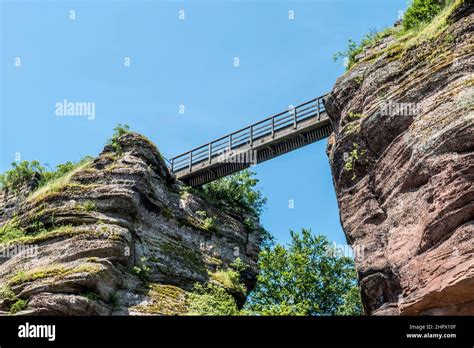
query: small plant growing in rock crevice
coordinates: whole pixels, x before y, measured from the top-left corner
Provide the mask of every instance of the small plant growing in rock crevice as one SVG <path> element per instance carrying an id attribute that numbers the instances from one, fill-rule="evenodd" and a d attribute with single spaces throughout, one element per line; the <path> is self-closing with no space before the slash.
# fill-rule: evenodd
<path id="1" fill-rule="evenodd" d="M 209 232 L 216 231 L 216 219 L 217 218 L 208 216 L 207 212 L 205 211 L 196 211 L 196 215 L 200 216 L 199 217 L 199 227 L 204 230 Z"/>
<path id="2" fill-rule="evenodd" d="M 121 136 L 130 132 L 130 128 L 129 125 L 125 124 L 118 124 L 114 129 L 114 133 L 110 139 L 109 138 L 106 144 L 111 146 L 116 154 L 121 155 L 123 153 L 121 145 L 119 141 L 119 139 Z"/>
<path id="3" fill-rule="evenodd" d="M 364 82 L 364 76 L 360 75 L 356 77 L 355 76 L 354 80 L 359 86 L 363 84 L 362 83 Z"/>
<path id="4" fill-rule="evenodd" d="M 10 314 L 15 314 L 20 311 L 25 309 L 27 306 L 27 300 L 22 299 L 18 299 L 16 302 L 11 305 L 10 310 Z"/>
<path id="5" fill-rule="evenodd" d="M 97 211 L 97 207 L 95 203 L 96 202 L 90 201 L 92 200 L 87 200 L 80 205 L 82 209 L 88 212 L 95 211 Z"/>
<path id="6" fill-rule="evenodd" d="M 87 292 L 80 295 L 86 298 L 91 301 L 94 301 L 99 300 L 99 295 L 97 293 L 91 292 Z"/>
<path id="7" fill-rule="evenodd" d="M 231 267 L 232 269 L 240 274 L 248 268 L 248 265 L 243 262 L 240 258 L 236 258 L 230 265 L 230 269 Z"/>
<path id="8" fill-rule="evenodd" d="M 349 70 L 357 61 L 356 57 L 363 52 L 365 47 L 368 47 L 374 45 L 378 42 L 387 37 L 393 34 L 393 28 L 388 28 L 379 32 L 375 30 L 371 30 L 369 33 L 364 36 L 359 44 L 355 41 L 351 39 L 348 40 L 348 48 L 344 51 L 335 53 L 333 56 L 333 60 L 335 61 L 346 58 L 347 60 L 347 64 L 346 69 Z M 363 77 L 362 80 L 359 79 L 355 81 L 360 85 L 363 81 Z"/>
<path id="9" fill-rule="evenodd" d="M 5 299 L 10 300 L 12 301 L 17 299 L 16 295 L 15 294 L 8 286 L 4 285 L 5 286 L 0 287 L 0 299 Z"/>
<path id="10" fill-rule="evenodd" d="M 366 115 L 361 113 L 351 112 L 348 113 L 348 118 L 351 120 L 356 120 L 366 117 Z"/>
<path id="11" fill-rule="evenodd" d="M 210 272 L 209 275 L 211 281 L 222 286 L 230 292 L 236 294 L 240 295 L 245 296 L 247 292 L 246 286 L 242 283 L 241 273 L 248 267 L 239 259 L 238 259 L 226 269 L 217 270 L 216 272 Z"/>
<path id="12" fill-rule="evenodd" d="M 111 307 L 112 305 L 112 308 L 117 308 L 119 305 L 120 299 L 117 293 L 113 293 L 109 296 L 108 303 Z"/>
<path id="13" fill-rule="evenodd" d="M 132 270 L 134 274 L 138 276 L 142 281 L 147 282 L 150 280 L 150 274 L 151 268 L 146 264 L 148 260 L 146 257 L 142 257 L 138 263 L 134 266 Z"/>
<path id="14" fill-rule="evenodd" d="M 355 173 L 355 167 L 356 163 L 360 158 L 362 156 L 366 153 L 366 150 L 362 149 L 362 151 L 359 147 L 359 144 L 355 143 L 353 143 L 353 145 L 352 150 L 348 153 L 350 154 L 345 154 L 344 163 L 344 167 L 343 167 L 346 172 L 352 172 L 353 174 L 351 178 L 354 181 L 357 177 Z"/>
<path id="15" fill-rule="evenodd" d="M 171 209 L 166 206 L 163 206 L 161 209 L 161 215 L 167 219 L 168 220 L 172 218 L 174 216 L 171 210 Z"/>
<path id="16" fill-rule="evenodd" d="M 13 219 L 6 223 L 1 227 L 0 228 L 0 244 L 8 241 L 23 237 L 25 236 L 25 231 L 19 227 L 19 224 Z"/>
<path id="17" fill-rule="evenodd" d="M 212 231 L 216 229 L 216 219 L 213 217 L 208 217 L 202 221 L 202 226 L 205 230 Z"/>

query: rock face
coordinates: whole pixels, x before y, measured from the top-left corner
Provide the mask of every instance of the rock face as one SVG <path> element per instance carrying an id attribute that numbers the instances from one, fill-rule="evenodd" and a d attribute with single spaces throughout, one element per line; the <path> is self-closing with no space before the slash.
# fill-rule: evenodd
<path id="1" fill-rule="evenodd" d="M 335 130 L 328 143 L 328 150 L 339 207 L 341 221 L 348 241 L 358 253 L 356 261 L 365 313 L 375 315 L 443 314 L 448 315 L 474 314 L 474 111 L 473 3 L 466 1 L 457 3 L 444 23 L 434 23 L 417 37 L 404 37 L 392 40 L 378 50 L 372 50 L 337 82 L 325 105 Z"/>
<path id="2" fill-rule="evenodd" d="M 119 138 L 120 154 L 110 145 L 94 160 L 85 163 L 59 182 L 23 195 L 21 199 L 13 200 L 5 196 L 0 204 L 0 225 L 5 231 L 24 230 L 25 236 L 0 244 L 0 308 L 5 314 L 14 307 L 18 314 L 49 315 L 69 315 L 186 314 L 189 309 L 188 298 L 196 283 L 204 284 L 210 282 L 222 287 L 241 305 L 245 300 L 245 293 L 234 288 L 231 283 L 213 275 L 225 271 L 238 256 L 248 267 L 241 274 L 248 292 L 255 286 L 257 269 L 256 262 L 259 249 L 259 234 L 256 229 L 248 229 L 248 220 L 258 226 L 257 217 L 242 211 L 229 212 L 223 207 L 218 207 L 188 190 L 170 175 L 157 149 L 146 138 L 134 133 L 128 133 Z"/>

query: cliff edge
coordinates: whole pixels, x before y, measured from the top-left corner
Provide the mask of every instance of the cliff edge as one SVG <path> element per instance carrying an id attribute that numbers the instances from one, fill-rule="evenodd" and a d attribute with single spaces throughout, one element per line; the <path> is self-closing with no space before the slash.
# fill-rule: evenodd
<path id="1" fill-rule="evenodd" d="M 392 35 L 366 48 L 357 58 L 356 64 L 338 80 L 325 102 L 335 133 L 330 137 L 327 150 L 333 175 L 342 224 L 348 241 L 358 253 L 356 261 L 365 313 L 375 315 L 441 314 L 448 315 L 474 314 L 474 161 L 474 148 L 473 7 L 469 1 L 457 1 L 417 35 L 396 35 L 398 27 L 392 28 Z"/>
<path id="2" fill-rule="evenodd" d="M 27 184 L 21 194 L 2 191 L 0 215 L 0 235 L 4 240 L 0 247 L 0 296 L 0 308 L 3 314 L 11 313 L 35 315 L 121 315 L 136 314 L 175 315 L 193 313 L 193 301 L 205 300 L 207 283 L 224 291 L 219 293 L 221 298 L 233 298 L 239 307 L 244 303 L 247 293 L 255 286 L 257 270 L 256 262 L 259 249 L 259 228 L 249 228 L 249 221 L 258 227 L 258 218 L 248 212 L 226 209 L 201 197 L 171 176 L 156 147 L 141 135 L 130 132 L 121 136 L 114 145 L 107 145 L 97 158 L 86 161 L 67 175 L 40 188 L 35 188 L 35 182 Z M 239 275 L 229 267 L 238 257 L 243 264 Z"/>

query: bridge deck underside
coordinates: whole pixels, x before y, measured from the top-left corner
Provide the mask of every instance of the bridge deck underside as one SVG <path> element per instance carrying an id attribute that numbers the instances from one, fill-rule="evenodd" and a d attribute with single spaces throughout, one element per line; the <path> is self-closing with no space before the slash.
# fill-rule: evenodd
<path id="1" fill-rule="evenodd" d="M 272 135 L 265 136 L 252 142 L 248 142 L 229 152 L 225 152 L 208 160 L 204 160 L 199 163 L 193 164 L 191 168 L 183 169 L 174 173 L 177 178 L 182 181 L 191 186 L 199 186 L 234 173 L 249 167 L 310 144 L 327 137 L 332 133 L 332 128 L 326 113 L 321 113 L 320 117 L 316 118 L 310 118 L 297 124 L 297 128 L 291 127 L 279 130 Z"/>

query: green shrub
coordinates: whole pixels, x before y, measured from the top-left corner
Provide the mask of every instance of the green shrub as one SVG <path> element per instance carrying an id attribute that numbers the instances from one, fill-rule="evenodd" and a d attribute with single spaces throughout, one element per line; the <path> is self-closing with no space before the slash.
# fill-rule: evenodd
<path id="1" fill-rule="evenodd" d="M 122 155 L 122 149 L 120 144 L 119 139 L 121 136 L 130 132 L 130 128 L 129 125 L 125 124 L 118 124 L 114 129 L 114 133 L 111 138 L 108 139 L 106 145 L 111 145 L 114 150 L 118 155 Z"/>
<path id="2" fill-rule="evenodd" d="M 0 244 L 5 242 L 25 236 L 25 232 L 21 229 L 14 227 L 9 227 L 0 231 Z"/>
<path id="3" fill-rule="evenodd" d="M 132 272 L 136 275 L 143 281 L 146 282 L 150 280 L 150 273 L 151 269 L 147 264 L 148 259 L 146 257 L 142 257 L 137 265 L 133 267 Z"/>
<path id="4" fill-rule="evenodd" d="M 202 225 L 203 229 L 207 230 L 208 231 L 214 231 L 216 228 L 216 219 L 213 217 L 207 217 L 202 221 Z"/>
<path id="5" fill-rule="evenodd" d="M 413 0 L 412 4 L 407 10 L 404 16 L 402 23 L 405 31 L 414 29 L 415 30 L 421 27 L 423 24 L 428 23 L 436 16 L 449 1 L 443 0 Z"/>
<path id="6" fill-rule="evenodd" d="M 394 32 L 392 28 L 388 28 L 381 31 L 372 30 L 364 36 L 359 44 L 355 41 L 351 39 L 348 40 L 348 48 L 344 51 L 338 52 L 333 55 L 333 60 L 335 61 L 347 58 L 347 64 L 346 69 L 348 70 L 355 64 L 356 60 L 356 56 L 363 52 L 364 48 L 375 44 L 386 37 L 390 35 Z M 359 80 L 359 85 L 362 81 Z"/>
<path id="7" fill-rule="evenodd" d="M 232 269 L 225 270 L 219 270 L 215 272 L 209 274 L 211 280 L 216 283 L 220 285 L 233 293 L 237 293 L 241 294 L 245 296 L 247 290 L 245 286 L 241 281 L 240 273 Z"/>
<path id="8" fill-rule="evenodd" d="M 18 218 L 13 218 L 5 223 L 4 225 L 0 227 L 0 244 L 5 242 L 25 236 L 25 231 L 19 226 L 19 222 Z"/>
<path id="9" fill-rule="evenodd" d="M 25 235 L 24 231 L 20 229 L 12 228 L 13 229 L 9 229 L 4 233 L 0 236 L 0 243 L 1 243 L 18 238 L 25 236 Z"/>
<path id="10" fill-rule="evenodd" d="M 243 171 L 207 184 L 202 187 L 201 192 L 208 198 L 216 202 L 224 205 L 230 208 L 242 208 L 257 215 L 261 213 L 266 202 L 266 199 L 260 191 L 255 188 L 259 180 L 255 178 L 255 173 L 248 170 L 243 170 Z"/>
<path id="11" fill-rule="evenodd" d="M 24 184 L 33 178 L 35 174 L 39 174 L 38 188 L 47 186 L 51 183 L 57 181 L 71 173 L 75 170 L 89 163 L 94 159 L 90 156 L 86 156 L 77 162 L 73 162 L 69 161 L 63 164 L 58 164 L 55 170 L 46 171 L 45 167 L 35 160 L 31 161 L 23 161 L 19 163 L 13 162 L 11 169 L 0 175 L 0 188 L 12 189 L 12 190 L 16 191 Z"/>
<path id="12" fill-rule="evenodd" d="M 230 264 L 230 268 L 232 268 L 232 269 L 240 274 L 248 268 L 248 265 L 243 262 L 240 258 L 236 258 L 233 263 Z"/>
<path id="13" fill-rule="evenodd" d="M 195 211 L 197 217 L 189 216 L 183 219 L 179 218 L 179 221 L 183 224 L 195 228 L 199 229 L 206 232 L 217 232 L 217 218 L 208 216 L 207 211 Z"/>
<path id="14" fill-rule="evenodd" d="M 342 300 L 342 304 L 338 307 L 335 314 L 338 315 L 347 316 L 360 315 L 362 312 L 361 295 L 358 286 L 352 286 L 348 291 L 341 296 Z M 355 271 L 353 274 L 354 279 L 356 278 Z"/>
<path id="15" fill-rule="evenodd" d="M 10 189 L 14 190 L 18 190 L 21 186 L 31 180 L 36 173 L 41 174 L 46 170 L 39 162 L 34 160 L 35 161 L 23 161 L 18 163 L 13 161 L 12 165 L 12 169 L 8 170 L 4 173 L 0 175 L 0 188 Z"/>
<path id="16" fill-rule="evenodd" d="M 388 28 L 381 31 L 372 30 L 367 34 L 363 38 L 359 44 L 350 38 L 348 41 L 348 48 L 344 51 L 334 54 L 333 59 L 335 60 L 347 58 L 347 71 L 356 63 L 356 56 L 363 52 L 364 48 L 375 44 L 387 36 L 394 35 L 400 37 L 408 33 L 418 32 L 435 19 L 441 12 L 449 6 L 455 3 L 455 0 L 413 0 L 413 1 L 406 11 L 406 12 L 402 21 L 403 30 L 398 30 L 395 28 Z M 407 45 L 402 43 L 402 47 Z"/>
<path id="17" fill-rule="evenodd" d="M 197 282 L 194 287 L 194 292 L 189 294 L 188 298 L 189 304 L 189 315 L 229 316 L 239 315 L 239 311 L 233 297 L 223 288 L 210 282 L 203 286 Z"/>

